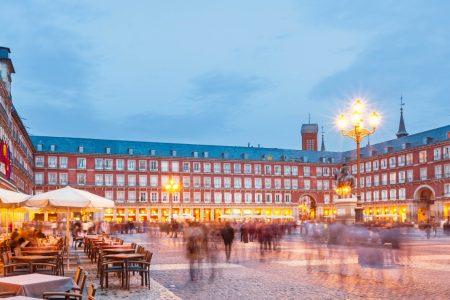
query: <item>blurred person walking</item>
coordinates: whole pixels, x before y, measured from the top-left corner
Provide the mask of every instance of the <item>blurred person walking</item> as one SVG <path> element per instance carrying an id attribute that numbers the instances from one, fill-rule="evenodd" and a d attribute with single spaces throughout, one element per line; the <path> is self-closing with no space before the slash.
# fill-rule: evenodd
<path id="1" fill-rule="evenodd" d="M 227 263 L 230 261 L 231 253 L 231 248 L 235 235 L 235 231 L 233 227 L 231 226 L 229 222 L 226 222 L 223 228 L 221 229 L 220 233 L 224 242 L 225 248 L 226 259 Z"/>

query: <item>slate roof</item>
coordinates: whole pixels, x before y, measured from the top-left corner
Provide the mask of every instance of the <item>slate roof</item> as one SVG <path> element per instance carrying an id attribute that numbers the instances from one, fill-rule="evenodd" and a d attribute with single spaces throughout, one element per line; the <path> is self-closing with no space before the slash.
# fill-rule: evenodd
<path id="1" fill-rule="evenodd" d="M 107 156 L 106 152 L 106 148 L 110 148 L 110 155 L 130 155 L 129 149 L 132 149 L 132 156 L 151 156 L 153 149 L 155 157 L 178 157 L 193 158 L 196 151 L 198 158 L 237 160 L 262 160 L 285 161 L 320 162 L 333 162 L 338 163 L 343 162 L 348 158 L 354 159 L 356 156 L 356 150 L 342 152 L 320 151 L 312 151 L 274 148 L 206 145 L 173 143 L 150 142 L 100 139 L 82 138 L 39 136 L 31 135 L 31 139 L 38 152 L 50 152 L 50 146 L 55 144 L 55 152 L 62 153 L 79 153 L 79 146 L 83 146 L 83 154 L 99 154 Z M 404 150 L 405 145 L 409 148 L 417 147 L 432 143 L 436 143 L 448 140 L 448 132 L 450 132 L 450 125 L 387 141 L 364 147 L 361 149 L 362 156 L 367 157 L 373 154 L 378 155 L 389 152 L 396 152 Z M 42 145 L 42 150 L 38 150 L 38 144 Z"/>

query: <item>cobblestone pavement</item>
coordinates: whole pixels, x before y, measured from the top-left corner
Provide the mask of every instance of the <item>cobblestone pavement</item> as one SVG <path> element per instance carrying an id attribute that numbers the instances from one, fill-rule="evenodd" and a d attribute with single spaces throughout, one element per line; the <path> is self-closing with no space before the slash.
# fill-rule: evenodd
<path id="1" fill-rule="evenodd" d="M 210 277 L 212 270 L 210 265 L 204 260 L 199 267 L 199 278 L 195 281 L 190 281 L 188 265 L 184 250 L 185 246 L 181 238 L 160 237 L 143 234 L 121 236 L 128 242 L 134 241 L 144 246 L 154 253 L 152 264 L 152 291 L 140 287 L 137 276 L 129 293 L 117 288 L 111 291 L 98 291 L 99 298 L 166 299 L 258 299 L 384 299 L 450 299 L 450 286 L 448 278 L 450 274 L 450 239 L 443 238 L 430 240 L 416 239 L 397 253 L 398 261 L 383 268 L 361 267 L 358 263 L 358 250 L 345 247 L 337 247 L 330 249 L 325 245 L 306 243 L 298 236 L 287 237 L 281 244 L 280 249 L 260 253 L 259 244 L 234 242 L 230 264 L 225 262 L 225 253 L 220 249 L 214 280 Z"/>

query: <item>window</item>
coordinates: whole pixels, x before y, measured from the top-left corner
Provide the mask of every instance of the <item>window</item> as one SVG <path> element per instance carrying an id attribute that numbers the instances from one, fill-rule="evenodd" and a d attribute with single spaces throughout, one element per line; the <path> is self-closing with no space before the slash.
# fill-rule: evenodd
<path id="1" fill-rule="evenodd" d="M 182 180 L 183 184 L 183 187 L 187 188 L 190 187 L 190 177 L 188 176 L 183 176 Z"/>
<path id="2" fill-rule="evenodd" d="M 169 170 L 169 163 L 166 161 L 161 161 L 161 171 L 164 172 L 168 172 Z"/>
<path id="3" fill-rule="evenodd" d="M 235 177 L 234 180 L 234 188 L 238 188 L 238 189 L 242 187 L 242 181 L 240 177 Z"/>
<path id="4" fill-rule="evenodd" d="M 173 161 L 171 162 L 172 172 L 179 172 L 179 162 L 177 161 Z"/>
<path id="5" fill-rule="evenodd" d="M 237 163 L 236 162 L 233 166 L 234 170 L 232 171 L 236 174 L 242 173 L 241 172 L 241 164 Z"/>
<path id="6" fill-rule="evenodd" d="M 330 195 L 329 194 L 325 194 L 324 197 L 324 202 L 325 204 L 329 204 L 330 202 Z"/>
<path id="7" fill-rule="evenodd" d="M 219 163 L 214 163 L 214 173 L 220 173 L 221 171 L 221 164 Z"/>
<path id="8" fill-rule="evenodd" d="M 252 187 L 252 179 L 250 178 L 245 178 L 244 181 L 244 187 L 247 189 L 251 189 Z"/>
<path id="9" fill-rule="evenodd" d="M 435 175 L 435 177 L 436 179 L 440 179 L 442 176 L 442 165 L 436 165 L 434 169 Z"/>
<path id="10" fill-rule="evenodd" d="M 426 180 L 427 178 L 427 169 L 425 166 L 424 168 L 420 168 L 420 179 L 422 180 Z"/>
<path id="11" fill-rule="evenodd" d="M 68 174 L 66 173 L 60 173 L 59 176 L 59 181 L 60 185 L 63 185 L 64 186 L 68 184 Z"/>
<path id="12" fill-rule="evenodd" d="M 214 188 L 221 188 L 221 178 L 219 177 L 214 177 Z"/>
<path id="13" fill-rule="evenodd" d="M 310 190 L 310 180 L 304 180 L 304 189 L 306 190 Z"/>
<path id="14" fill-rule="evenodd" d="M 373 170 L 376 171 L 379 169 L 379 164 L 378 160 L 374 160 L 372 164 L 373 164 Z"/>
<path id="15" fill-rule="evenodd" d="M 406 154 L 406 165 L 412 165 L 413 163 L 413 153 L 410 153 Z"/>
<path id="16" fill-rule="evenodd" d="M 201 177 L 196 176 L 194 177 L 193 178 L 193 182 L 194 188 L 199 188 L 201 185 Z"/>
<path id="17" fill-rule="evenodd" d="M 104 162 L 104 169 L 107 170 L 112 170 L 113 168 L 113 160 L 111 159 L 105 159 Z"/>
<path id="18" fill-rule="evenodd" d="M 443 148 L 442 154 L 443 158 L 443 159 L 447 159 L 450 158 L 450 146 L 446 146 L 444 147 Z"/>
<path id="19" fill-rule="evenodd" d="M 242 201 L 242 194 L 240 193 L 234 193 L 234 202 L 237 203 L 241 203 Z"/>
<path id="20" fill-rule="evenodd" d="M 103 174 L 95 174 L 95 185 L 98 186 L 102 186 L 103 184 Z"/>
<path id="21" fill-rule="evenodd" d="M 292 179 L 292 188 L 293 190 L 297 190 L 298 188 L 298 180 L 296 179 Z"/>
<path id="22" fill-rule="evenodd" d="M 277 175 L 281 175 L 281 166 L 277 165 L 275 165 L 274 168 L 274 174 Z"/>
<path id="23" fill-rule="evenodd" d="M 284 202 L 287 203 L 291 203 L 291 194 L 284 194 Z"/>
<path id="24" fill-rule="evenodd" d="M 390 157 L 389 160 L 389 167 L 391 168 L 395 168 L 396 166 L 396 157 Z"/>
<path id="25" fill-rule="evenodd" d="M 398 166 L 405 166 L 406 161 L 405 156 L 406 155 L 399 155 L 398 158 Z"/>
<path id="26" fill-rule="evenodd" d="M 293 166 L 292 169 L 292 175 L 294 176 L 298 176 L 298 167 L 297 166 Z"/>
<path id="27" fill-rule="evenodd" d="M 271 173 L 272 168 L 271 167 L 270 165 L 265 165 L 265 173 L 266 175 L 270 175 Z"/>
<path id="28" fill-rule="evenodd" d="M 151 175 L 150 178 L 150 186 L 153 187 L 157 187 L 158 185 L 158 176 L 156 175 Z"/>
<path id="29" fill-rule="evenodd" d="M 128 181 L 128 186 L 132 187 L 136 186 L 136 176 L 134 175 L 128 175 L 127 179 Z"/>
<path id="30" fill-rule="evenodd" d="M 254 181 L 254 185 L 255 189 L 261 189 L 262 187 L 262 179 L 260 178 L 255 178 Z"/>
<path id="31" fill-rule="evenodd" d="M 272 203 L 272 194 L 268 193 L 266 193 L 265 196 L 265 202 L 268 203 Z"/>
<path id="32" fill-rule="evenodd" d="M 42 156 L 36 156 L 35 159 L 35 166 L 38 167 L 44 167 L 44 157 Z"/>
<path id="33" fill-rule="evenodd" d="M 259 164 L 255 164 L 254 167 L 254 173 L 259 175 L 260 173 L 261 175 L 261 165 Z"/>
<path id="34" fill-rule="evenodd" d="M 284 189 L 289 189 L 287 190 L 291 189 L 291 183 L 290 179 L 284 179 Z"/>
<path id="35" fill-rule="evenodd" d="M 271 179 L 269 178 L 265 178 L 264 181 L 264 185 L 266 189 L 271 189 Z"/>
<path id="36" fill-rule="evenodd" d="M 57 157 L 53 156 L 49 156 L 48 159 L 48 167 L 51 168 L 57 168 Z"/>
<path id="37" fill-rule="evenodd" d="M 441 148 L 435 148 L 433 152 L 434 154 L 434 160 L 440 160 L 441 158 Z"/>
<path id="38" fill-rule="evenodd" d="M 170 201 L 169 200 L 168 193 L 167 192 L 163 192 L 161 195 L 162 199 L 162 203 L 166 203 Z"/>
<path id="39" fill-rule="evenodd" d="M 414 179 L 413 174 L 413 170 L 407 170 L 407 182 L 413 182 Z"/>
<path id="40" fill-rule="evenodd" d="M 124 170 L 124 160 L 122 159 L 117 159 L 116 162 L 116 170 Z"/>
<path id="41" fill-rule="evenodd" d="M 372 183 L 371 185 L 371 178 L 372 180 L 371 176 L 366 176 L 366 180 L 364 181 L 366 181 L 366 185 L 367 187 L 371 187 Z"/>
<path id="42" fill-rule="evenodd" d="M 289 166 L 284 166 L 284 175 L 286 176 L 290 176 L 291 174 L 291 167 Z"/>
<path id="43" fill-rule="evenodd" d="M 194 192 L 194 203 L 200 203 L 201 201 L 201 193 L 199 192 Z"/>
<path id="44" fill-rule="evenodd" d="M 303 166 L 303 176 L 309 177 L 310 175 L 310 168 L 309 166 L 305 166 L 304 168 Z"/>
<path id="45" fill-rule="evenodd" d="M 381 198 L 383 201 L 387 200 L 387 190 L 382 190 L 381 193 Z"/>
<path id="46" fill-rule="evenodd" d="M 398 182 L 401 183 L 405 183 L 406 176 L 405 175 L 405 171 L 399 171 L 398 176 Z"/>
<path id="47" fill-rule="evenodd" d="M 114 196 L 113 197 L 114 193 L 114 192 L 109 190 L 107 191 L 105 191 L 105 198 L 111 200 L 113 200 Z"/>
<path id="48" fill-rule="evenodd" d="M 127 163 L 127 170 L 132 171 L 134 171 L 136 168 L 136 161 L 134 160 L 128 160 Z"/>
<path id="49" fill-rule="evenodd" d="M 211 201 L 211 193 L 209 192 L 204 192 L 203 197 L 204 195 L 204 203 L 210 203 Z"/>
<path id="50" fill-rule="evenodd" d="M 223 166 L 223 172 L 228 174 L 231 173 L 231 167 L 229 163 L 224 163 Z"/>
<path id="51" fill-rule="evenodd" d="M 158 193 L 156 192 L 151 192 L 150 197 L 150 201 L 154 203 L 158 202 Z"/>
<path id="52" fill-rule="evenodd" d="M 448 164 L 444 166 L 444 174 L 445 178 L 449 178 L 450 176 L 450 164 Z"/>
<path id="53" fill-rule="evenodd" d="M 397 173 L 394 172 L 390 173 L 390 184 L 396 184 L 396 174 Z"/>
<path id="54" fill-rule="evenodd" d="M 136 201 L 136 191 L 128 191 L 128 202 L 133 203 Z"/>
<path id="55" fill-rule="evenodd" d="M 423 150 L 419 152 L 419 163 L 423 163 L 427 162 L 427 151 L 425 150 Z"/>
<path id="56" fill-rule="evenodd" d="M 444 196 L 446 197 L 450 196 L 450 183 L 446 183 L 445 185 L 444 183 Z"/>
<path id="57" fill-rule="evenodd" d="M 48 184 L 51 185 L 56 185 L 57 183 L 57 174 L 53 172 L 49 172 L 51 173 L 48 173 Z"/>
<path id="58" fill-rule="evenodd" d="M 361 177 L 360 180 L 359 186 L 362 188 L 364 187 L 364 177 Z"/>
<path id="59" fill-rule="evenodd" d="M 66 169 L 68 166 L 68 158 L 66 157 L 60 157 L 59 160 L 59 167 L 63 169 Z"/>
<path id="60" fill-rule="evenodd" d="M 382 185 L 387 185 L 388 178 L 387 173 L 383 173 L 381 179 L 382 177 L 381 182 Z"/>
<path id="61" fill-rule="evenodd" d="M 324 167 L 323 169 L 322 167 L 322 172 L 323 176 L 330 176 L 330 169 L 328 167 Z"/>
<path id="62" fill-rule="evenodd" d="M 150 161 L 150 165 L 149 167 L 150 171 L 157 171 L 158 169 L 158 162 L 156 161 Z"/>
<path id="63" fill-rule="evenodd" d="M 405 200 L 406 198 L 406 189 L 404 188 L 400 188 L 398 194 L 398 199 L 401 200 Z"/>
<path id="64" fill-rule="evenodd" d="M 183 192 L 183 202 L 185 203 L 189 203 L 190 201 L 190 192 Z"/>
<path id="65" fill-rule="evenodd" d="M 245 193 L 244 198 L 245 196 L 245 203 L 252 203 L 252 194 L 250 193 Z"/>
<path id="66" fill-rule="evenodd" d="M 77 158 L 77 168 L 80 169 L 86 169 L 86 158 Z"/>
<path id="67" fill-rule="evenodd" d="M 145 160 L 139 160 L 138 164 L 139 171 L 146 171 L 147 169 L 147 161 Z"/>
<path id="68" fill-rule="evenodd" d="M 145 175 L 139 175 L 139 186 L 143 187 L 147 186 L 147 176 Z"/>
<path id="69" fill-rule="evenodd" d="M 396 200 L 397 196 L 396 198 L 396 191 L 397 193 L 396 189 L 390 189 L 390 194 L 389 196 L 390 200 Z"/>
<path id="70" fill-rule="evenodd" d="M 104 177 L 105 185 L 108 186 L 113 186 L 113 174 L 105 174 Z"/>
<path id="71" fill-rule="evenodd" d="M 193 165 L 193 171 L 196 172 L 200 172 L 200 163 L 198 162 L 194 162 Z"/>
<path id="72" fill-rule="evenodd" d="M 224 202 L 227 203 L 231 203 L 232 201 L 232 194 L 228 192 L 225 192 L 224 195 Z"/>
<path id="73" fill-rule="evenodd" d="M 370 172 L 371 170 L 371 162 L 369 161 L 365 163 L 365 166 L 366 172 Z"/>
<path id="74" fill-rule="evenodd" d="M 379 186 L 379 175 L 374 175 L 374 179 L 373 184 L 375 186 Z"/>
<path id="75" fill-rule="evenodd" d="M 281 180 L 280 178 L 276 178 L 274 181 L 274 185 L 275 189 L 281 189 Z"/>
<path id="76" fill-rule="evenodd" d="M 321 177 L 322 175 L 322 168 L 320 167 L 316 167 L 316 176 Z"/>
<path id="77" fill-rule="evenodd" d="M 204 187 L 207 188 L 211 188 L 211 178 L 209 177 L 204 177 Z"/>
<path id="78" fill-rule="evenodd" d="M 222 193 L 220 192 L 214 192 L 214 203 L 221 203 L 222 201 Z"/>
<path id="79" fill-rule="evenodd" d="M 211 171 L 211 164 L 209 163 L 204 163 L 203 165 L 203 169 L 204 173 L 210 173 Z"/>
<path id="80" fill-rule="evenodd" d="M 122 174 L 117 174 L 116 177 L 117 182 L 117 186 L 124 186 L 125 184 L 125 176 Z"/>
<path id="81" fill-rule="evenodd" d="M 123 191 L 118 191 L 116 192 L 117 198 L 117 202 L 124 202 L 125 200 L 125 192 Z"/>
<path id="82" fill-rule="evenodd" d="M 147 202 L 147 193 L 143 191 L 142 191 L 140 192 L 139 193 L 139 201 L 142 202 Z"/>
<path id="83" fill-rule="evenodd" d="M 77 184 L 80 185 L 85 185 L 86 183 L 86 174 L 82 173 L 78 173 L 77 176 Z"/>
<path id="84" fill-rule="evenodd" d="M 224 188 L 231 188 L 231 178 L 229 177 L 224 177 Z"/>
<path id="85" fill-rule="evenodd" d="M 370 191 L 367 191 L 365 196 L 365 200 L 369 202 L 371 201 L 371 196 L 372 196 Z"/>
<path id="86" fill-rule="evenodd" d="M 387 159 L 381 159 L 381 169 L 386 169 L 387 167 Z"/>
<path id="87" fill-rule="evenodd" d="M 103 158 L 95 158 L 95 169 L 98 170 L 102 170 L 103 168 Z"/>
<path id="88" fill-rule="evenodd" d="M 245 164 L 244 167 L 244 173 L 247 174 L 251 174 L 251 165 L 249 164 Z"/>
<path id="89" fill-rule="evenodd" d="M 379 192 L 380 191 L 376 190 L 374 191 L 373 192 L 373 200 L 375 201 L 379 200 Z"/>
<path id="90" fill-rule="evenodd" d="M 190 172 L 190 163 L 188 162 L 183 162 L 183 172 Z"/>
<path id="91" fill-rule="evenodd" d="M 279 193 L 275 194 L 275 203 L 281 203 L 281 194 L 277 194 Z"/>

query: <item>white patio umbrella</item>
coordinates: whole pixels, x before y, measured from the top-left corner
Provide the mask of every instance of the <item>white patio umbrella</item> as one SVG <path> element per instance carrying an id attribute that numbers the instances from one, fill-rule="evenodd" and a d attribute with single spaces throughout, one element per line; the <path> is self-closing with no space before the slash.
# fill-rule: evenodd
<path id="1" fill-rule="evenodd" d="M 63 209 L 67 212 L 66 221 L 66 233 L 67 241 L 69 244 L 70 238 L 70 232 L 69 228 L 70 223 L 69 216 L 71 211 L 79 209 L 94 209 L 111 208 L 115 206 L 113 201 L 86 191 L 81 190 L 66 186 L 66 187 L 59 189 L 35 195 L 28 199 L 25 203 L 26 206 L 40 208 Z M 68 268 L 69 266 L 69 254 L 68 256 Z"/>
<path id="2" fill-rule="evenodd" d="M 23 193 L 11 191 L 12 190 L 1 189 L 0 187 L 0 207 L 5 208 L 12 208 L 13 210 L 13 220 L 14 218 L 14 208 L 16 207 L 31 197 L 32 196 Z M 6 220 L 7 234 L 8 232 L 8 214 L 6 214 Z"/>

